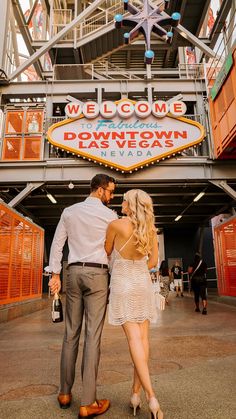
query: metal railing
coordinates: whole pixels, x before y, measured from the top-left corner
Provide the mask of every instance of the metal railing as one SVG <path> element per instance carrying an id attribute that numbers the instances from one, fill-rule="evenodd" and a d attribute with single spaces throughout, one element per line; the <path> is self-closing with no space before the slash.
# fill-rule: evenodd
<path id="1" fill-rule="evenodd" d="M 94 69 L 94 74 L 96 78 L 96 73 L 98 73 L 104 76 L 108 79 L 115 79 L 119 78 L 133 80 L 140 80 L 141 78 L 137 76 L 131 71 L 126 70 L 119 67 L 111 63 L 106 60 L 101 60 L 99 61 L 94 63 L 93 67 Z"/>
<path id="2" fill-rule="evenodd" d="M 118 0 L 115 4 L 108 8 L 106 8 L 104 4 L 104 9 L 94 15 L 87 18 L 82 22 L 72 31 L 63 38 L 60 42 L 64 42 L 65 40 L 70 41 L 74 40 L 73 34 L 76 33 L 75 37 L 77 40 L 82 38 L 98 30 L 102 27 L 114 21 L 114 16 L 119 13 L 124 14 L 124 5 L 123 0 Z M 54 35 L 66 26 L 66 24 L 70 23 L 74 17 L 70 9 L 54 9 L 53 14 L 51 28 L 50 33 Z M 132 4 L 139 8 L 143 3 L 139 0 L 133 0 Z M 157 3 L 161 0 L 153 0 L 153 4 Z"/>
<path id="3" fill-rule="evenodd" d="M 59 80 L 75 81 L 80 80 L 93 80 L 97 78 L 94 75 L 94 64 L 57 64 L 53 66 L 53 79 L 54 81 Z"/>
<path id="4" fill-rule="evenodd" d="M 72 21 L 73 17 L 72 16 L 72 10 L 70 9 L 52 9 L 52 21 L 51 32 L 50 30 L 51 37 L 54 36 L 59 32 L 68 24 Z M 63 37 L 63 41 L 67 40 L 72 41 L 73 39 L 73 31 L 71 31 L 64 36 L 66 37 Z"/>
<path id="5" fill-rule="evenodd" d="M 114 21 L 114 15 L 116 14 L 123 13 L 124 9 L 124 5 L 123 1 L 118 1 L 116 4 L 107 9 L 100 12 L 94 16 L 88 18 L 78 26 L 78 34 L 80 39 L 87 35 L 92 33 L 99 29 L 103 26 L 108 24 Z"/>
<path id="6" fill-rule="evenodd" d="M 235 43 L 235 32 L 236 26 L 235 13 L 232 13 L 229 21 L 225 22 L 224 33 L 225 35 L 227 32 L 227 38 L 223 35 L 219 44 L 218 45 L 215 58 L 211 59 L 207 65 L 206 74 L 206 79 L 209 83 L 209 87 L 212 87 L 213 84 L 224 64 L 226 58 Z"/>
<path id="7" fill-rule="evenodd" d="M 95 80 L 99 78 L 98 75 L 100 75 L 108 79 L 112 79 L 141 80 L 146 77 L 146 71 L 140 72 L 140 70 L 138 71 L 138 75 L 134 74 L 135 70 L 130 71 L 122 68 L 104 59 L 105 60 L 99 60 L 92 64 L 91 63 L 85 64 L 57 64 L 53 66 L 53 80 L 68 80 L 72 81 L 77 80 L 85 80 L 83 79 Z M 205 79 L 204 72 L 204 65 L 200 64 L 196 65 L 191 69 L 192 65 L 180 64 L 178 71 L 175 75 L 181 79 Z M 151 75 L 160 77 L 161 75 L 158 70 L 153 70 Z"/>
<path id="8" fill-rule="evenodd" d="M 140 80 L 140 77 L 136 76 L 133 72 L 122 69 L 113 64 L 112 64 L 105 60 L 97 62 L 93 64 L 57 64 L 53 66 L 53 71 L 52 76 L 54 81 L 59 80 L 68 80 L 72 81 L 79 80 L 95 80 L 100 78 L 99 76 L 105 77 L 107 79 L 117 79 L 136 80 Z"/>
<path id="9" fill-rule="evenodd" d="M 186 64 L 180 64 L 178 65 L 179 73 L 179 78 L 182 79 L 205 79 L 205 73 L 204 64 L 188 64 L 184 63 Z"/>
<path id="10" fill-rule="evenodd" d="M 54 117 L 48 118 L 45 120 L 45 131 L 47 132 L 50 126 L 66 119 L 66 116 L 61 116 L 57 117 L 53 116 Z"/>

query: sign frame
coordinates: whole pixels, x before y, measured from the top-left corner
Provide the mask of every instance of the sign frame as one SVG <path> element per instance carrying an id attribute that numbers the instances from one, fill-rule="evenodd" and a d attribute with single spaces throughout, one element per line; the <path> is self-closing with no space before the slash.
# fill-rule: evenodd
<path id="1" fill-rule="evenodd" d="M 73 118 L 68 118 L 54 124 L 48 129 L 47 134 L 48 141 L 54 146 L 85 159 L 89 160 L 104 166 L 119 171 L 123 173 L 132 172 L 141 168 L 146 167 L 150 165 L 170 157 L 174 156 L 182 151 L 198 145 L 205 139 L 206 133 L 204 126 L 198 122 L 194 121 L 182 116 L 177 118 L 169 113 L 163 118 L 156 118 L 159 119 L 169 118 L 181 121 L 190 125 L 196 126 L 200 131 L 200 135 L 198 139 L 180 147 L 178 147 L 172 151 L 163 153 L 156 156 L 151 157 L 130 166 L 123 166 L 119 164 L 114 163 L 102 157 L 93 156 L 83 150 L 77 150 L 68 146 L 63 144 L 63 146 L 52 139 L 52 134 L 53 130 L 57 128 L 71 123 L 77 120 L 85 118 L 82 113 L 79 117 Z M 121 100 L 115 102 L 116 104 L 122 102 L 122 98 Z M 137 102 L 129 100 L 130 102 L 135 103 Z"/>

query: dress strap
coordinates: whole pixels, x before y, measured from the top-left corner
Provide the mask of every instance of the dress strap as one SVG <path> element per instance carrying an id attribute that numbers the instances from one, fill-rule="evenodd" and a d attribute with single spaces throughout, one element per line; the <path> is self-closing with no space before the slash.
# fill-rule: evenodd
<path id="1" fill-rule="evenodd" d="M 121 248 L 119 249 L 119 253 L 124 249 L 129 242 L 133 236 L 133 232 L 131 235 Z"/>

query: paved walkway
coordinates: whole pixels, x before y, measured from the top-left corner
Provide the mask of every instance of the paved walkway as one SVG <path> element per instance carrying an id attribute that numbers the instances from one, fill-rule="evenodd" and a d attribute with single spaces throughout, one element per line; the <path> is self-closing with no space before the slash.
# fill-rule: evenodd
<path id="1" fill-rule="evenodd" d="M 158 325 L 152 326 L 150 335 L 151 353 L 150 367 L 153 383 L 166 419 L 236 419 L 236 307 L 211 301 L 207 316 L 194 312 L 192 298 L 186 295 L 183 299 L 177 298 L 172 294 L 170 304 L 165 311 L 160 313 Z M 78 372 L 73 391 L 73 400 L 70 410 L 60 410 L 56 400 L 58 390 L 60 351 L 64 324 L 53 324 L 50 320 L 50 303 L 48 308 L 0 325 L 0 419 L 37 419 L 76 418 L 79 406 L 80 383 L 79 372 L 80 353 L 78 361 Z M 132 418 L 132 413 L 128 403 L 130 394 L 132 367 L 125 338 L 120 327 L 112 327 L 106 323 L 103 334 L 102 355 L 99 373 L 98 397 L 111 398 L 111 409 L 101 417 L 105 419 Z M 137 415 L 137 419 L 148 418 L 148 410 L 143 396 L 143 406 Z"/>

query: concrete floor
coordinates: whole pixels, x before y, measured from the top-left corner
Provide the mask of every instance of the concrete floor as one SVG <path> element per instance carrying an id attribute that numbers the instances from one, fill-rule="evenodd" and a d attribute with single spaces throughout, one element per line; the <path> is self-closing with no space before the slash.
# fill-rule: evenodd
<path id="1" fill-rule="evenodd" d="M 150 340 L 151 352 L 150 369 L 155 390 L 163 410 L 165 419 L 236 419 L 236 307 L 212 301 L 209 302 L 208 316 L 194 312 L 193 301 L 191 297 L 178 298 L 172 293 L 169 305 L 164 312 L 160 312 L 158 324 L 151 327 Z M 50 300 L 47 308 L 0 325 L 0 419 L 31 419 L 76 418 L 79 406 L 80 382 L 80 355 L 78 360 L 77 375 L 73 390 L 73 401 L 70 409 L 60 410 L 56 398 L 58 390 L 60 353 L 64 324 L 52 324 L 50 318 Z M 131 418 L 132 414 L 129 404 L 132 370 L 132 365 L 127 348 L 127 344 L 121 328 L 110 326 L 106 323 L 103 334 L 101 363 L 99 372 L 98 395 L 101 398 L 105 397 L 111 400 L 111 409 L 102 416 L 104 419 Z M 146 404 L 143 396 L 143 404 L 137 415 L 138 419 L 149 418 Z"/>

